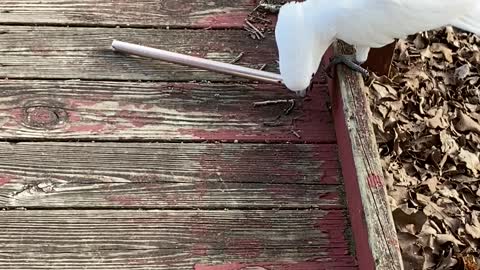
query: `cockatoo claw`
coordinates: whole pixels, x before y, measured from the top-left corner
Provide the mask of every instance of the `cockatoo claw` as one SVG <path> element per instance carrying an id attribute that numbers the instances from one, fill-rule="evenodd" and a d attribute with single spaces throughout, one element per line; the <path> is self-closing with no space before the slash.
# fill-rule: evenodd
<path id="1" fill-rule="evenodd" d="M 352 70 L 361 73 L 364 78 L 369 78 L 370 74 L 369 75 L 369 71 L 362 67 L 357 63 L 355 62 L 354 57 L 353 55 L 338 55 L 329 60 L 331 61 L 330 62 L 325 71 L 328 77 L 332 79 L 334 77 L 333 68 L 336 65 L 342 63 Z"/>

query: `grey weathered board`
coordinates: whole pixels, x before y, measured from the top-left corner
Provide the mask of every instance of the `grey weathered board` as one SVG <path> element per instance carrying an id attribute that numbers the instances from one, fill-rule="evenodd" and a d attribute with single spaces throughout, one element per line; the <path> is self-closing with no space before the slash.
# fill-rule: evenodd
<path id="1" fill-rule="evenodd" d="M 247 81 L 236 77 L 168 63 L 162 61 L 124 55 L 112 51 L 110 46 L 113 39 L 134 43 L 224 62 L 231 62 L 243 51 L 244 55 L 237 64 L 257 68 L 267 63 L 266 70 L 277 71 L 276 54 L 276 46 L 272 35 L 261 41 L 250 39 L 244 30 L 174 30 L 152 29 L 104 28 L 61 27 L 0 26 L 0 78 L 78 79 L 99 80 L 196 81 Z"/>
<path id="2" fill-rule="evenodd" d="M 254 263 L 256 262 L 291 263 L 315 258 L 316 268 L 275 268 L 279 269 L 354 269 L 355 263 L 348 253 L 349 247 L 343 239 L 342 230 L 347 229 L 343 210 L 317 210 L 243 211 L 239 210 L 199 211 L 180 211 L 154 210 L 149 211 L 127 210 L 87 210 L 79 211 L 65 210 L 49 211 L 39 210 L 37 211 L 8 211 L 0 212 L 0 240 L 2 244 L 0 251 L 0 266 L 4 269 L 69 269 L 126 269 L 130 270 L 151 269 L 165 270 L 178 269 L 193 269 L 193 264 L 221 264 L 229 261 Z M 331 231 L 339 232 L 332 236 Z"/>
<path id="3" fill-rule="evenodd" d="M 71 207 L 84 208 L 120 208 L 128 207 L 181 209 L 186 208 L 220 209 L 227 208 L 253 209 L 292 208 L 344 208 L 341 191 L 340 166 L 337 157 L 335 145 L 312 145 L 290 144 L 279 145 L 265 144 L 201 144 L 153 143 L 149 144 L 133 143 L 21 143 L 15 144 L 1 143 L 0 148 L 0 207 L 55 208 L 67 208 Z"/>
<path id="4" fill-rule="evenodd" d="M 169 0 L 139 0 L 135 1 L 125 0 L 84 0 L 80 1 L 70 0 L 45 0 L 41 1 L 31 0 L 1 0 L 0 5 L 0 23 L 15 24 L 66 25 L 96 26 L 151 27 L 180 27 L 201 28 L 205 27 L 220 28 L 239 28 L 243 26 L 246 17 L 256 5 L 255 0 L 191 0 L 187 1 Z"/>
<path id="5" fill-rule="evenodd" d="M 312 99 L 304 101 L 297 99 L 295 107 L 291 114 L 276 121 L 290 105 L 282 104 L 274 106 L 254 107 L 253 102 L 281 99 L 293 99 L 294 95 L 281 87 L 262 84 L 207 84 L 181 83 L 89 81 L 70 80 L 64 81 L 15 80 L 0 80 L 0 139 L 25 139 L 126 140 L 226 140 L 231 142 L 235 140 L 250 141 L 301 141 L 327 143 L 335 142 L 335 135 L 331 117 L 326 105 L 328 94 L 325 86 L 315 87 L 311 94 Z"/>

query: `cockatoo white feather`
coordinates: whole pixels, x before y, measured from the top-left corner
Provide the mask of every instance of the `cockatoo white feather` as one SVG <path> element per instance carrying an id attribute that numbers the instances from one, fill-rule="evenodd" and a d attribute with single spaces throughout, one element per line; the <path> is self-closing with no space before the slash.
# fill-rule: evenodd
<path id="1" fill-rule="evenodd" d="M 409 35 L 449 25 L 480 35 L 480 0 L 335 0 L 307 0 L 303 2 L 293 2 L 285 4 L 280 10 L 275 32 L 277 45 L 279 52 L 280 72 L 285 85 L 292 91 L 300 91 L 305 89 L 309 86 L 312 76 L 318 69 L 324 53 L 335 39 L 340 39 L 356 47 L 356 61 L 360 63 L 366 62 L 370 48 L 377 48 L 385 46 L 398 38 L 403 38 Z"/>

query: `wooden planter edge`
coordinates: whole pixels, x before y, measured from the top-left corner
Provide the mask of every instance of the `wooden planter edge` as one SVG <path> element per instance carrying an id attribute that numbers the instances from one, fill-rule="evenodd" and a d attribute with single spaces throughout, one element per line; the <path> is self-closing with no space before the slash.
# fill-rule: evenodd
<path id="1" fill-rule="evenodd" d="M 336 69 L 336 79 L 328 81 L 332 103 L 332 109 L 343 175 L 347 201 L 355 244 L 357 262 L 361 270 L 371 269 L 382 270 L 387 269 L 404 270 L 403 266 L 399 244 L 391 210 L 388 203 L 387 192 L 382 170 L 378 148 L 376 142 L 364 83 L 360 74 L 352 71 L 343 65 L 338 65 Z M 333 44 L 333 54 L 349 54 L 353 53 L 353 48 L 341 41 Z"/>

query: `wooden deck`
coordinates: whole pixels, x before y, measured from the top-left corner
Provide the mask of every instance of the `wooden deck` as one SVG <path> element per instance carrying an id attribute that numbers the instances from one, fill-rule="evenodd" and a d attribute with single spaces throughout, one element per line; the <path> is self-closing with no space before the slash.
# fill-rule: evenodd
<path id="1" fill-rule="evenodd" d="M 307 99 L 295 99 L 295 108 L 287 115 L 283 115 L 289 104 L 254 107 L 253 102 L 296 98 L 282 87 L 255 83 L 229 76 L 137 57 L 130 57 L 112 52 L 110 46 L 112 38 L 227 62 L 244 53 L 238 64 L 258 68 L 266 63 L 266 70 L 277 71 L 275 37 L 270 33 L 262 40 L 253 40 L 242 30 L 244 19 L 258 3 L 250 0 L 181 1 L 175 0 L 156 1 L 98 0 L 66 1 L 1 0 L 0 5 L 0 167 L 0 260 L 0 269 L 119 269 L 272 270 L 304 270 L 357 269 L 363 265 L 381 265 L 375 269 L 393 269 L 390 258 L 375 258 L 375 242 L 354 243 L 348 209 L 362 217 L 363 208 L 347 207 L 339 149 L 332 115 L 329 87 L 323 76 L 318 77 Z M 362 230 L 374 224 L 359 221 L 359 234 L 372 235 Z M 355 248 L 367 247 L 358 254 L 367 257 L 357 258 Z"/>

